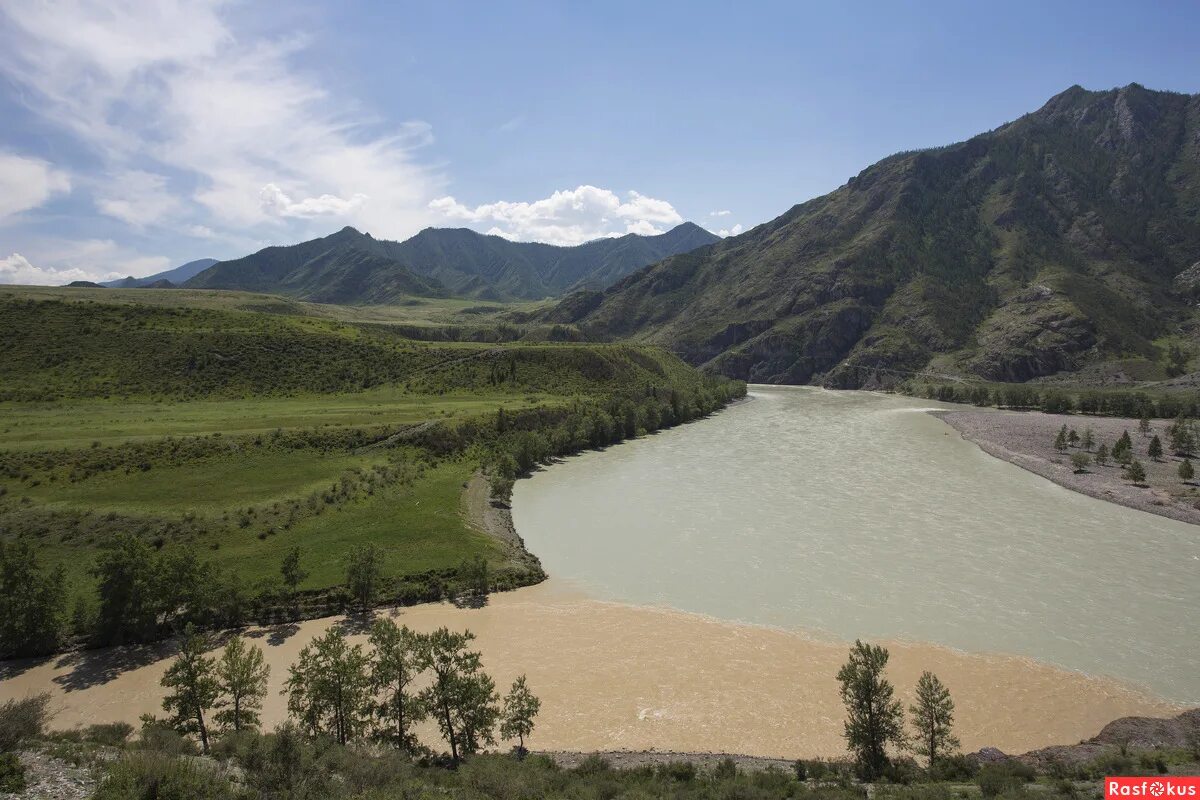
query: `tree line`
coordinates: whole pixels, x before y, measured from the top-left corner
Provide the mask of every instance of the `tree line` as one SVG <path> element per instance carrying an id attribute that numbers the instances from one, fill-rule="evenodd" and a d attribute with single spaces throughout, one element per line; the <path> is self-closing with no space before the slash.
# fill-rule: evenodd
<path id="1" fill-rule="evenodd" d="M 1038 410 L 1046 413 L 1065 414 L 1076 413 L 1089 415 L 1132 418 L 1171 419 L 1181 416 L 1200 418 L 1200 394 L 1180 392 L 1153 394 L 1140 391 L 1106 390 L 1068 391 L 1056 388 L 1045 388 L 1024 384 L 1006 384 L 994 385 L 963 383 L 931 383 L 909 380 L 898 387 L 903 393 L 940 401 L 981 406 L 993 406 L 1019 410 Z"/>
<path id="2" fill-rule="evenodd" d="M 345 634 L 335 627 L 304 646 L 289 673 L 284 689 L 290 721 L 310 739 L 327 739 L 342 745 L 366 739 L 385 744 L 410 756 L 429 755 L 412 732 L 414 724 L 433 719 L 449 749 L 450 766 L 457 766 L 462 759 L 496 743 L 497 731 L 503 739 L 518 739 L 517 755 L 525 754 L 525 741 L 532 733 L 541 702 L 530 690 L 524 675 L 517 678 L 502 700 L 492 678 L 484 672 L 480 653 L 469 648 L 475 635 L 443 627 L 424 635 L 386 618 L 371 624 L 367 645 L 351 644 Z M 165 720 L 143 717 L 144 726 L 165 724 L 182 734 L 196 736 L 206 754 L 214 735 L 257 729 L 270 675 L 261 649 L 237 634 L 230 638 L 219 656 L 208 656 L 212 641 L 189 625 L 184 635 L 179 654 L 163 676 Z"/>

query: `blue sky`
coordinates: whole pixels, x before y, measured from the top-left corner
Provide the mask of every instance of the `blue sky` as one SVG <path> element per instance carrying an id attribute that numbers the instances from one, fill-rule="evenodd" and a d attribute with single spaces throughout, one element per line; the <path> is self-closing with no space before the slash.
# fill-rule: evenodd
<path id="1" fill-rule="evenodd" d="M 404 238 L 427 226 L 466 226 L 519 239 L 571 244 L 599 236 L 664 230 L 686 218 L 722 234 L 744 230 L 831 189 L 890 152 L 954 142 L 1016 118 L 1074 83 L 1098 90 L 1135 82 L 1157 89 L 1200 92 L 1200 4 L 1188 2 L 1110 4 L 1093 2 L 663 3 L 352 2 L 272 4 L 215 0 L 0 0 L 0 282 L 61 283 L 72 279 L 149 274 L 198 257 L 226 258 L 327 233 L 349 224 L 383 238 Z"/>

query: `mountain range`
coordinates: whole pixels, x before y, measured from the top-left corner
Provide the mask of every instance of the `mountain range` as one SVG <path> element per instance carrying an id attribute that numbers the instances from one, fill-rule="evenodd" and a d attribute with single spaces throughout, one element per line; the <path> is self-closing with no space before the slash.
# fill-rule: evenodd
<path id="1" fill-rule="evenodd" d="M 897 154 L 867 168 L 835 191 L 791 208 L 782 216 L 739 235 L 672 257 L 629 275 L 605 290 L 577 292 L 544 314 L 550 321 L 576 323 L 586 334 L 661 344 L 706 369 L 753 381 L 858 387 L 887 375 L 926 371 L 1018 382 L 1083 369 L 1135 370 L 1150 378 L 1161 376 L 1169 350 L 1195 354 L 1200 276 L 1200 96 L 1153 91 L 1133 85 L 1099 93 L 1074 86 L 1016 121 L 952 146 Z"/>
<path id="2" fill-rule="evenodd" d="M 188 287 L 250 290 L 283 294 L 316 302 L 358 304 L 383 304 L 408 296 L 461 296 L 492 300 L 526 300 L 557 296 L 573 290 L 602 289 L 638 269 L 667 257 L 718 241 L 719 237 L 689 222 L 656 236 L 629 235 L 599 239 L 572 247 L 514 241 L 465 229 L 426 229 L 404 242 L 378 240 L 349 226 L 329 236 L 290 246 L 269 247 L 243 258 L 213 264 L 186 282 Z"/>
<path id="3" fill-rule="evenodd" d="M 121 279 L 100 283 L 101 286 L 112 288 L 143 288 L 156 284 L 162 287 L 164 280 L 169 285 L 180 285 L 214 264 L 218 263 L 217 259 L 203 258 L 186 263 L 172 269 L 141 278 L 131 276 Z"/>

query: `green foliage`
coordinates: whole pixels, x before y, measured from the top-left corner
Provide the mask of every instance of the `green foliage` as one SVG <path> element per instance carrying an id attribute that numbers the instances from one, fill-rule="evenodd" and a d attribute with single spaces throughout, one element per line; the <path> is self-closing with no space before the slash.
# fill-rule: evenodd
<path id="1" fill-rule="evenodd" d="M 1086 472 L 1088 467 L 1091 463 L 1091 456 L 1086 452 L 1076 452 L 1071 454 L 1071 460 L 1075 473 L 1082 473 Z"/>
<path id="2" fill-rule="evenodd" d="M 1098 447 L 1095 456 L 1095 463 L 1101 466 L 1105 466 L 1107 463 L 1110 455 L 1108 446 L 1102 442 Z"/>
<path id="3" fill-rule="evenodd" d="M 1054 448 L 1059 452 L 1065 452 L 1068 446 L 1067 427 L 1065 423 L 1057 433 L 1054 442 Z"/>
<path id="4" fill-rule="evenodd" d="M 10 752 L 0 752 L 0 792 L 18 794 L 26 788 L 25 768 L 16 753 Z"/>
<path id="5" fill-rule="evenodd" d="M 867 644 L 856 640 L 847 662 L 839 671 L 837 677 L 847 716 L 844 726 L 844 735 L 849 749 L 854 755 L 863 780 L 872 781 L 882 776 L 889 762 L 887 749 L 889 745 L 903 745 L 903 712 L 900 702 L 894 698 L 894 687 L 882 676 L 889 658 L 888 651 L 880 646 Z"/>
<path id="6" fill-rule="evenodd" d="M 976 774 L 976 780 L 984 797 L 994 797 L 1018 790 L 1027 783 L 1034 780 L 1035 775 L 1033 769 L 1013 759 L 998 763 L 983 765 Z"/>
<path id="7" fill-rule="evenodd" d="M 160 753 L 150 752 L 129 752 L 108 767 L 105 775 L 93 796 L 95 800 L 249 800 L 249 796 L 240 790 L 210 764 L 188 761 Z"/>
<path id="8" fill-rule="evenodd" d="M 185 632 L 178 656 L 163 676 L 161 683 L 168 691 L 163 700 L 163 707 L 170 715 L 169 724 L 178 731 L 185 734 L 198 734 L 203 752 L 207 753 L 209 748 L 209 728 L 207 716 L 219 698 L 221 689 L 214 659 L 205 655 L 210 641 L 198 632 L 189 624 Z"/>
<path id="9" fill-rule="evenodd" d="M 1179 479 L 1185 483 L 1192 481 L 1195 475 L 1194 467 L 1189 459 L 1185 458 L 1180 464 L 1178 468 Z"/>
<path id="10" fill-rule="evenodd" d="M 398 626 L 391 619 L 380 619 L 372 624 L 369 640 L 373 649 L 370 672 L 371 687 L 375 695 L 372 708 L 375 719 L 375 736 L 404 752 L 416 752 L 418 743 L 411 727 L 427 717 L 428 711 L 417 695 L 413 683 L 429 667 L 429 638 L 411 630 L 406 626 Z"/>
<path id="11" fill-rule="evenodd" d="M 540 709 L 540 700 L 531 693 L 526 684 L 526 677 L 522 674 L 514 682 L 508 694 L 504 698 L 501 719 L 500 735 L 506 739 L 517 738 L 519 751 L 525 751 L 525 738 L 531 736 L 534 726 L 534 720 Z"/>
<path id="12" fill-rule="evenodd" d="M 370 677 L 368 671 L 368 659 L 360 645 L 349 646 L 342 631 L 332 629 L 303 648 L 296 663 L 291 666 L 286 688 L 289 714 L 298 721 L 311 736 L 326 735 L 343 744 L 358 737 L 366 730 L 370 712 Z"/>
<path id="13" fill-rule="evenodd" d="M 66 636 L 66 577 L 63 566 L 48 571 L 41 567 L 37 554 L 31 545 L 23 540 L 9 545 L 0 539 L 0 658 L 41 655 L 55 651 Z"/>
<path id="14" fill-rule="evenodd" d="M 13 752 L 23 741 L 42 735 L 51 716 L 50 706 L 51 698 L 50 693 L 41 693 L 18 700 L 9 700 L 0 706 L 0 753 Z"/>
<path id="15" fill-rule="evenodd" d="M 1169 430 L 1168 434 L 1172 450 L 1175 455 L 1186 456 L 1192 455 L 1197 443 L 1197 436 L 1193 422 L 1190 418 L 1181 414 L 1173 423 Z"/>
<path id="16" fill-rule="evenodd" d="M 1151 440 L 1148 446 L 1147 454 L 1151 459 L 1156 461 L 1161 460 L 1164 452 L 1161 440 L 1158 435 L 1154 435 Z"/>
<path id="17" fill-rule="evenodd" d="M 215 669 L 220 696 L 217 705 L 219 709 L 214 720 L 225 729 L 236 732 L 257 727 L 263 699 L 266 695 L 269 670 L 261 648 L 249 643 L 237 633 L 229 639 Z"/>
<path id="18" fill-rule="evenodd" d="M 442 627 L 430 634 L 428 641 L 429 667 L 432 674 L 431 684 L 420 694 L 420 700 L 437 723 L 440 731 L 450 748 L 452 762 L 456 764 L 464 756 L 478 752 L 482 746 L 494 744 L 494 728 L 500 712 L 493 682 L 482 670 L 480 653 L 467 649 L 474 636 L 470 632 L 456 633 Z"/>
<path id="19" fill-rule="evenodd" d="M 952 755 L 959 745 L 959 741 L 952 733 L 954 713 L 954 704 L 949 691 L 934 674 L 925 671 L 919 678 L 916 688 L 916 701 L 910 708 L 914 733 L 914 752 L 925 757 L 931 770 L 940 759 Z"/>
<path id="20" fill-rule="evenodd" d="M 353 548 L 347 557 L 346 578 L 346 586 L 351 596 L 361 610 L 367 610 L 373 605 L 379 592 L 382 573 L 380 562 L 381 558 L 380 550 L 373 544 L 366 544 Z"/>
<path id="21" fill-rule="evenodd" d="M 1146 479 L 1146 473 L 1142 464 L 1137 459 L 1132 459 L 1125 469 L 1125 478 L 1135 485 L 1140 485 L 1144 483 Z"/>

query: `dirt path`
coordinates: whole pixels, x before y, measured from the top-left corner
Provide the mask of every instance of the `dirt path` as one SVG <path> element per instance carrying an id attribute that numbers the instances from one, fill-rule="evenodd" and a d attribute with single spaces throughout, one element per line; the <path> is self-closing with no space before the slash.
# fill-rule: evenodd
<path id="1" fill-rule="evenodd" d="M 1169 456 L 1157 463 L 1146 455 L 1151 436 L 1157 434 L 1168 450 L 1167 421 L 1155 420 L 1149 437 L 1138 433 L 1138 420 L 1024 412 L 956 410 L 932 412 L 985 452 L 1035 473 L 1069 489 L 1100 499 L 1194 524 L 1200 524 L 1200 490 L 1195 486 L 1185 486 L 1178 477 L 1177 470 L 1181 459 Z M 1122 477 L 1122 467 L 1111 462 L 1107 466 L 1091 465 L 1085 473 L 1076 474 L 1069 457 L 1080 448 L 1069 448 L 1066 453 L 1058 453 L 1053 446 L 1055 436 L 1063 424 L 1082 435 L 1090 427 L 1098 445 L 1104 442 L 1110 449 L 1125 430 L 1130 432 L 1135 456 L 1147 471 L 1147 487 L 1134 486 Z"/>

